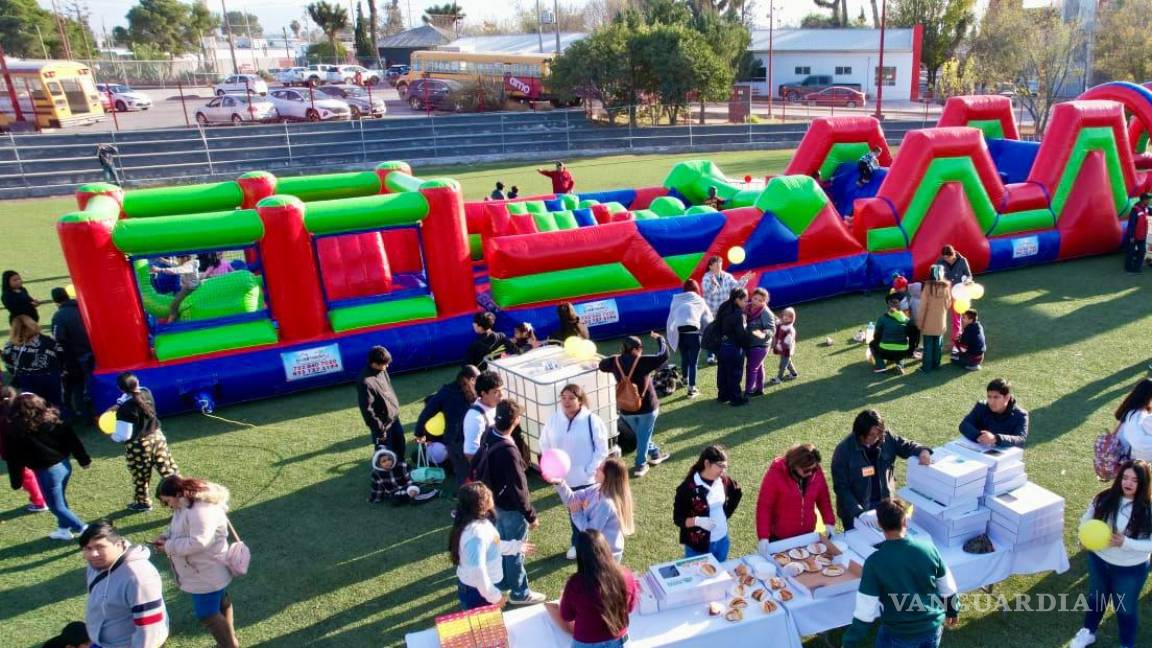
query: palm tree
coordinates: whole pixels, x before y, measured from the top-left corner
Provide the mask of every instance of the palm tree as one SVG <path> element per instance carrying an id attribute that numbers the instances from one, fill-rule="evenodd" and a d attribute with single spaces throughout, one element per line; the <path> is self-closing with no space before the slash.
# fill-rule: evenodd
<path id="1" fill-rule="evenodd" d="M 348 23 L 348 15 L 346 9 L 339 5 L 331 4 L 323 0 L 318 1 L 307 5 L 307 12 L 312 21 L 316 23 L 326 36 L 329 42 L 331 52 L 335 55 L 337 48 L 336 38 L 338 33 L 346 28 Z"/>
<path id="2" fill-rule="evenodd" d="M 433 5 L 425 8 L 422 20 L 424 23 L 447 29 L 453 29 L 458 35 L 459 31 L 459 26 L 465 17 L 462 9 L 457 2 L 451 2 L 440 5 Z"/>

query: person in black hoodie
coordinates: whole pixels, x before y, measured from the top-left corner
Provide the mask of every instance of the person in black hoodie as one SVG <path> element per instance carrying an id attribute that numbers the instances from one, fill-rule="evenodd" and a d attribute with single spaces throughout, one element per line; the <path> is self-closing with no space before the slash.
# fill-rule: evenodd
<path id="1" fill-rule="evenodd" d="M 458 487 L 464 484 L 468 476 L 468 464 L 463 447 L 463 423 L 465 416 L 476 399 L 475 384 L 480 372 L 474 365 L 464 365 L 457 374 L 454 381 L 441 386 L 437 392 L 426 399 L 424 407 L 417 419 L 414 434 L 417 443 L 441 442 L 447 447 L 449 459 Z M 438 437 L 430 435 L 426 428 L 427 422 L 438 414 L 442 414 L 444 419 L 444 432 Z"/>
<path id="2" fill-rule="evenodd" d="M 728 520 L 734 513 L 742 498 L 742 490 L 738 483 L 727 474 L 729 463 L 727 452 L 721 445 L 710 445 L 705 448 L 681 484 L 677 487 L 673 505 L 673 521 L 680 530 L 679 537 L 685 548 L 685 558 L 711 553 L 720 562 L 727 561 L 730 543 L 730 536 Z"/>
<path id="3" fill-rule="evenodd" d="M 741 384 L 744 368 L 746 352 L 752 341 L 752 337 L 748 329 L 745 310 L 748 300 L 748 292 L 743 288 L 736 288 L 731 291 L 729 298 L 717 309 L 715 325 L 719 327 L 721 339 L 721 345 L 718 355 L 717 382 L 717 402 L 740 406 L 745 405 L 750 401 L 744 394 Z"/>
<path id="4" fill-rule="evenodd" d="M 153 396 L 150 390 L 141 386 L 138 378 L 132 372 L 124 372 L 117 377 L 117 386 L 123 393 L 109 410 L 115 412 L 119 427 L 126 428 L 122 437 L 118 428 L 112 440 L 125 442 L 125 455 L 134 486 L 134 501 L 127 506 L 128 511 L 143 512 L 152 511 L 150 480 L 153 469 L 164 478 L 178 474 L 178 468 L 171 455 L 165 436 L 161 430 Z"/>
<path id="5" fill-rule="evenodd" d="M 495 323 L 495 315 L 489 312 L 481 312 L 475 314 L 473 318 L 473 328 L 477 335 L 469 347 L 465 360 L 465 364 L 472 365 L 483 371 L 487 368 L 487 361 L 502 356 L 507 353 L 516 354 L 515 344 L 502 333 L 493 330 Z"/>
<path id="6" fill-rule="evenodd" d="M 988 383 L 986 390 L 987 400 L 978 402 L 959 425 L 960 432 L 969 440 L 987 447 L 1024 447 L 1029 431 L 1029 413 L 1020 407 L 1011 393 L 1011 384 L 1003 378 L 997 378 Z"/>
<path id="7" fill-rule="evenodd" d="M 75 457 L 82 468 L 89 468 L 91 460 L 84 446 L 71 427 L 61 422 L 59 412 L 38 395 L 24 392 L 15 398 L 10 408 L 10 436 L 6 439 L 7 464 L 11 487 L 15 490 L 21 488 L 23 469 L 27 467 L 33 470 L 48 507 L 57 519 L 58 528 L 48 537 L 56 540 L 71 541 L 73 532 L 80 533 L 87 527 L 69 508 L 66 496 L 67 485 L 72 472 L 70 457 Z"/>
<path id="8" fill-rule="evenodd" d="M 63 374 L 62 379 L 64 408 L 74 421 L 81 422 L 89 420 L 91 411 L 91 401 L 88 387 L 88 383 L 94 368 L 94 357 L 77 301 L 69 297 L 65 288 L 57 287 L 51 290 L 52 301 L 57 305 L 57 310 L 52 319 L 52 334 L 62 351 Z"/>
<path id="9" fill-rule="evenodd" d="M 403 457 L 406 446 L 403 427 L 399 418 L 399 401 L 390 380 L 387 369 L 393 358 L 384 346 L 373 346 L 369 353 L 367 364 L 357 384 L 358 403 L 363 418 L 370 431 L 374 447 L 386 446 L 399 457 Z"/>
<path id="10" fill-rule="evenodd" d="M 480 449 L 471 462 L 473 478 L 484 483 L 493 492 L 496 516 L 495 523 L 501 540 L 526 542 L 529 530 L 539 528 L 537 514 L 531 502 L 523 450 L 513 438 L 520 424 L 522 409 L 514 400 L 506 399 L 497 404 L 494 426 L 485 433 Z M 513 605 L 530 605 L 546 601 L 545 595 L 530 590 L 522 553 L 502 556 L 504 581 L 496 585 L 503 590 L 510 590 L 509 603 Z"/>

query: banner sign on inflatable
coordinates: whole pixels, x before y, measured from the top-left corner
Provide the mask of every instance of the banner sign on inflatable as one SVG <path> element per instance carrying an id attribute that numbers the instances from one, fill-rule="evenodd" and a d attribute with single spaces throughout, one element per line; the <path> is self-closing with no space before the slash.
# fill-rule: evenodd
<path id="1" fill-rule="evenodd" d="M 575 305 L 575 310 L 582 320 L 588 327 L 592 327 L 600 325 L 617 323 L 620 319 L 618 306 L 615 299 L 608 299 L 584 303 Z"/>
<path id="2" fill-rule="evenodd" d="M 1030 236 L 1012 240 L 1013 259 L 1024 258 L 1036 255 L 1039 251 L 1039 240 L 1037 236 Z"/>
<path id="3" fill-rule="evenodd" d="M 343 367 L 339 344 L 332 344 L 324 346 L 288 352 L 281 354 L 284 367 L 286 380 L 293 381 L 324 375 L 343 372 Z"/>

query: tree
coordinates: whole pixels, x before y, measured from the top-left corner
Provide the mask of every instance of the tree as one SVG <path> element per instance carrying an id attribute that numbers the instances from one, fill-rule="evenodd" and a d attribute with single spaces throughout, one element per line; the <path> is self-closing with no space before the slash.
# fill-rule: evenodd
<path id="1" fill-rule="evenodd" d="M 228 11 L 226 17 L 231 33 L 238 36 L 245 36 L 251 38 L 258 38 L 263 36 L 264 28 L 260 25 L 258 17 L 254 14 L 242 11 Z"/>
<path id="2" fill-rule="evenodd" d="M 393 35 L 405 31 L 405 26 L 404 19 L 399 4 L 399 0 L 390 0 L 386 10 L 386 17 L 382 31 L 387 35 Z"/>
<path id="3" fill-rule="evenodd" d="M 555 19 L 559 24 L 560 31 L 567 32 L 583 32 L 587 29 L 584 9 L 569 5 L 559 4 L 555 13 Z M 533 33 L 537 31 L 538 19 L 534 6 L 518 5 L 516 16 L 513 22 L 521 33 Z"/>
<path id="4" fill-rule="evenodd" d="M 307 5 L 307 11 L 310 18 L 321 29 L 328 41 L 328 47 L 327 52 L 335 58 L 343 49 L 342 45 L 338 47 L 337 38 L 338 33 L 345 29 L 348 23 L 347 11 L 341 6 L 337 4 L 330 4 L 324 0 L 320 0 Z"/>
<path id="5" fill-rule="evenodd" d="M 848 25 L 847 8 L 847 0 L 813 0 L 813 3 L 818 7 L 831 10 L 830 26 L 835 27 L 844 27 Z"/>
<path id="6" fill-rule="evenodd" d="M 553 91 L 563 100 L 579 97 L 585 100 L 599 100 L 612 124 L 636 102 L 636 90 L 634 80 L 635 69 L 632 61 L 630 45 L 632 31 L 622 23 L 613 23 L 572 44 L 554 62 L 551 69 L 550 84 Z M 634 120 L 634 113 L 629 112 L 630 117 Z"/>
<path id="7" fill-rule="evenodd" d="M 642 74 L 638 77 L 638 88 L 658 99 L 671 124 L 676 124 L 680 113 L 686 109 L 691 95 L 697 95 L 700 101 L 715 100 L 727 97 L 733 71 L 712 49 L 703 35 L 685 26 L 657 24 L 634 39 L 634 50 L 641 65 Z"/>
<path id="8" fill-rule="evenodd" d="M 51 12 L 41 9 L 35 0 L 0 0 L 0 41 L 9 57 L 44 58 L 46 49 L 49 57 L 63 58 L 66 54 L 56 21 Z M 93 42 L 93 36 L 85 20 L 78 21 L 70 17 L 63 17 L 61 20 L 71 46 L 72 56 L 79 57 L 84 55 L 83 41 Z M 43 35 L 43 47 L 40 41 Z"/>
<path id="9" fill-rule="evenodd" d="M 301 34 L 302 26 L 299 20 L 293 19 L 290 24 L 289 27 L 293 34 L 294 38 L 299 39 Z"/>
<path id="10" fill-rule="evenodd" d="M 422 20 L 425 24 L 428 24 L 445 29 L 452 30 L 458 34 L 460 27 L 460 23 L 464 20 L 465 14 L 457 2 L 452 2 L 441 5 L 433 5 L 425 8 Z"/>
<path id="11" fill-rule="evenodd" d="M 938 70 L 943 63 L 954 56 L 958 47 L 967 34 L 974 21 L 973 8 L 976 0 L 890 0 L 888 7 L 888 22 L 891 26 L 908 28 L 918 24 L 923 25 L 922 61 L 927 71 L 928 87 L 934 87 Z"/>
<path id="12" fill-rule="evenodd" d="M 346 60 L 347 54 L 346 48 L 340 42 L 323 42 L 309 45 L 306 51 L 306 57 L 309 62 L 329 62 Z"/>
<path id="13" fill-rule="evenodd" d="M 840 27 L 835 18 L 821 13 L 812 12 L 803 17 L 800 22 L 800 27 L 806 29 L 814 29 L 833 28 Z"/>
<path id="14" fill-rule="evenodd" d="M 191 7 L 176 0 L 140 0 L 127 12 L 128 35 L 132 43 L 146 43 L 151 47 L 172 57 L 195 50 L 196 41 L 194 33 L 190 33 L 189 26 L 192 16 Z"/>
<path id="15" fill-rule="evenodd" d="M 111 46 L 125 47 L 129 45 L 131 41 L 131 37 L 126 27 L 117 26 L 113 28 L 111 36 Z"/>
<path id="16" fill-rule="evenodd" d="M 354 38 L 355 50 L 357 57 L 373 57 L 373 48 L 369 34 L 369 27 L 363 12 L 362 4 L 358 1 L 356 7 L 356 16 L 354 32 Z"/>
<path id="17" fill-rule="evenodd" d="M 370 44 L 371 52 L 370 57 L 376 61 L 376 66 L 381 68 L 378 47 L 378 37 L 377 39 L 379 16 L 376 0 L 368 0 L 369 15 L 368 26 L 368 39 Z"/>
<path id="18" fill-rule="evenodd" d="M 1098 21 L 1094 52 L 1094 73 L 1108 80 L 1125 80 L 1140 83 L 1152 77 L 1152 62 L 1147 54 L 1152 48 L 1152 35 L 1146 28 L 1152 21 L 1152 0 L 1126 0 L 1122 3 L 1111 3 L 1105 7 Z"/>
<path id="19" fill-rule="evenodd" d="M 947 97 L 976 94 L 977 90 L 975 73 L 972 65 L 968 65 L 953 57 L 945 62 L 939 70 L 937 84 L 940 96 Z"/>

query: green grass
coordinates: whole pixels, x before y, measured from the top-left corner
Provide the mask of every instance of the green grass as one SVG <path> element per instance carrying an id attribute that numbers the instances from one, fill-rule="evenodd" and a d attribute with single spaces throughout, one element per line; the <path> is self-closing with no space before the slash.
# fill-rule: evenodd
<path id="1" fill-rule="evenodd" d="M 935 446 L 956 436 L 956 425 L 994 375 L 1011 378 L 1034 425 L 1026 457 L 1030 479 L 1067 497 L 1067 542 L 1073 549 L 1075 521 L 1098 486 L 1091 469 L 1092 439 L 1110 423 L 1109 412 L 1146 369 L 1150 277 L 1124 275 L 1119 257 L 1111 256 L 984 276 L 988 295 L 978 303 L 992 346 L 985 372 L 965 373 L 945 368 L 932 376 L 874 376 L 863 363 L 863 350 L 847 340 L 883 309 L 879 295 L 853 295 L 799 306 L 799 379 L 738 410 L 676 396 L 665 401 L 655 437 L 674 457 L 635 485 L 639 531 L 628 543 L 624 562 L 635 569 L 680 555 L 670 511 L 673 490 L 702 446 L 719 441 L 732 448 L 732 474 L 745 488 L 746 500 L 733 519 L 733 556 L 754 552 L 754 507 L 759 481 L 769 460 L 794 442 L 813 441 L 829 456 L 859 409 L 876 407 L 898 433 Z M 219 413 L 237 423 L 193 415 L 168 418 L 163 425 L 182 472 L 227 484 L 234 494 L 236 526 L 254 551 L 253 570 L 232 586 L 240 637 L 245 646 L 398 646 L 406 633 L 430 627 L 434 616 L 455 609 L 455 580 L 445 551 L 449 501 L 402 509 L 367 505 L 369 454 L 352 387 L 344 386 L 230 408 Z M 0 502 L 0 620 L 6 646 L 37 646 L 67 621 L 83 617 L 84 605 L 83 562 L 75 547 L 46 540 L 52 518 L 22 513 L 23 493 L 10 491 Z M 134 541 L 150 539 L 165 525 L 165 513 L 124 515 L 132 491 L 120 448 L 90 429 L 83 437 L 96 458 L 91 470 L 76 472 L 70 491 L 72 505 L 86 520 L 110 515 Z M 3 265 L 22 269 L 36 297 L 67 281 L 53 230 L 53 218 L 73 204 L 64 199 L 5 203 Z M 1079 628 L 1080 613 L 990 613 L 965 612 L 960 629 L 948 634 L 948 646 L 1060 646 Z M 532 535 L 540 554 L 527 562 L 533 587 L 556 597 L 574 566 L 563 559 L 568 537 L 567 518 L 551 489 L 536 480 L 534 499 L 541 512 L 542 529 Z M 657 184 L 677 157 L 583 159 L 572 164 L 580 189 Z M 996 588 L 1001 594 L 1083 592 L 1086 582 L 1083 554 L 1076 554 L 1069 573 L 1012 578 Z M 461 179 L 472 199 L 485 194 L 496 179 L 520 185 L 525 194 L 547 189 L 531 167 L 486 167 L 466 173 L 438 170 Z M 208 638 L 194 621 L 188 596 L 178 592 L 161 558 L 173 626 L 172 647 L 208 646 Z M 405 422 L 414 420 L 422 397 L 450 378 L 450 370 L 440 369 L 396 377 Z M 730 175 L 759 174 L 782 167 L 787 153 L 718 154 L 713 157 Z M 1115 624 L 1109 619 L 1101 631 L 1100 645 L 1116 645 Z M 716 373 L 710 367 L 700 372 L 707 397 Z M 835 345 L 819 346 L 827 335 Z"/>

